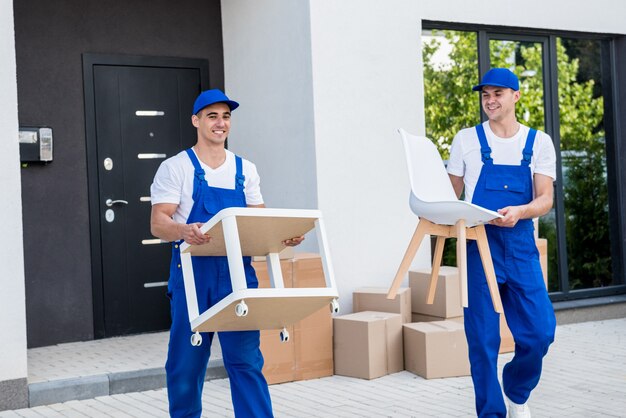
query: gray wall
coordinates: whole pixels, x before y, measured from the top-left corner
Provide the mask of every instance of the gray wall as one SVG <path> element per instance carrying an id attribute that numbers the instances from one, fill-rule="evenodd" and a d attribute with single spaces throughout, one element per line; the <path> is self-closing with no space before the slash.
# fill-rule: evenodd
<path id="1" fill-rule="evenodd" d="M 103 0 L 61 0 L 57 1 L 29 0 L 15 0 L 14 4 L 18 90 L 19 123 L 23 126 L 52 126 L 54 135 L 54 161 L 46 166 L 32 165 L 21 169 L 22 187 L 28 347 L 36 347 L 71 341 L 88 340 L 94 336 L 84 113 L 83 87 L 81 54 L 85 52 L 116 54 L 201 58 L 209 60 L 210 87 L 223 87 L 224 81 L 220 1 L 209 0 L 197 1 L 137 0 L 127 1 Z"/>

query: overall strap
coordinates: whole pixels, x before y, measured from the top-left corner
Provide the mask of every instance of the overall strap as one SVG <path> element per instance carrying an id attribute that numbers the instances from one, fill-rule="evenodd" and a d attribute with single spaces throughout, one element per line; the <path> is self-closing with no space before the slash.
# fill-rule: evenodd
<path id="1" fill-rule="evenodd" d="M 236 190 L 243 190 L 244 188 L 245 177 L 243 174 L 242 163 L 242 159 L 239 155 L 235 155 L 236 165 L 235 187 Z"/>
<path id="2" fill-rule="evenodd" d="M 188 148 L 190 149 L 186 149 L 186 151 L 194 167 L 195 171 L 197 174 L 201 174 L 202 179 L 203 178 L 205 173 L 201 166 L 199 161 L 192 148 Z"/>
<path id="3" fill-rule="evenodd" d="M 192 195 L 194 202 L 197 201 L 198 196 L 201 191 L 202 183 L 206 182 L 205 181 L 205 172 L 201 166 L 199 161 L 197 157 L 191 148 L 185 149 L 194 167 L 194 180 L 193 193 Z"/>
<path id="4" fill-rule="evenodd" d="M 532 158 L 534 141 L 536 136 L 537 130 L 532 128 L 530 128 L 523 151 L 523 157 L 520 165 L 529 166 Z"/>
<path id="5" fill-rule="evenodd" d="M 484 164 L 492 164 L 493 162 L 491 155 L 491 148 L 489 147 L 484 128 L 482 124 L 478 124 L 475 128 L 480 143 L 481 149 L 481 159 Z"/>

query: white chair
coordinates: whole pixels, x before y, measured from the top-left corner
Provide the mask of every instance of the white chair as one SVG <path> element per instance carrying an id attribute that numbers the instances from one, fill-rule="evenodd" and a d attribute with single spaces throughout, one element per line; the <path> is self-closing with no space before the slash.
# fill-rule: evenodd
<path id="1" fill-rule="evenodd" d="M 431 280 L 427 297 L 427 303 L 432 304 L 436 287 L 443 251 L 445 239 L 451 237 L 457 237 L 457 263 L 460 281 L 462 305 L 468 307 L 467 287 L 466 239 L 476 239 L 495 311 L 502 314 L 502 307 L 484 224 L 494 219 L 502 216 L 498 213 L 458 199 L 455 193 L 441 157 L 435 145 L 428 138 L 412 135 L 403 130 L 398 129 L 403 141 L 411 188 L 409 203 L 411 209 L 420 219 L 387 295 L 390 300 L 394 298 L 425 235 L 429 234 L 437 237 L 432 266 Z"/>

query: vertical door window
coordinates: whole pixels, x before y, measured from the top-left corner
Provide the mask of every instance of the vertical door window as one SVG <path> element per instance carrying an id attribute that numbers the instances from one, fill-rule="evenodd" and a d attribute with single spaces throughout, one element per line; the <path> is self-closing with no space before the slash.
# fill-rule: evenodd
<path id="1" fill-rule="evenodd" d="M 560 150 L 562 163 L 563 187 L 569 290 L 575 290 L 613 285 L 609 215 L 609 197 L 607 184 L 606 141 L 603 122 L 604 116 L 601 70 L 601 43 L 597 40 L 557 38 L 557 54 L 560 132 Z"/>
<path id="2" fill-rule="evenodd" d="M 516 74 L 520 80 L 521 97 L 516 107 L 517 119 L 526 125 L 545 131 L 545 115 L 543 75 L 543 44 L 539 42 L 531 42 L 491 39 L 489 43 L 490 61 L 491 67 L 508 68 Z"/>
<path id="3" fill-rule="evenodd" d="M 546 42 L 534 42 L 522 40 L 509 40 L 496 38 L 489 41 L 489 48 L 490 66 L 510 69 L 517 75 L 520 81 L 520 99 L 516 106 L 516 119 L 525 125 L 546 132 L 546 111 L 544 77 L 544 49 Z M 539 218 L 539 226 L 538 237 L 547 239 L 548 247 L 548 287 L 550 291 L 557 291 L 561 290 L 559 278 L 557 247 L 557 224 L 556 209 L 554 205 L 549 213 Z"/>

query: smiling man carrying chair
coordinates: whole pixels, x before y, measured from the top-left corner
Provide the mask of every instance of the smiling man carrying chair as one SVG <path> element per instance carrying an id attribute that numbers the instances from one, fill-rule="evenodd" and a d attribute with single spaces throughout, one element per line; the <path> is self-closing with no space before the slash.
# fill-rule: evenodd
<path id="1" fill-rule="evenodd" d="M 515 106 L 520 97 L 518 78 L 509 69 L 493 68 L 485 74 L 480 84 L 472 88 L 481 93 L 482 107 L 489 120 L 475 127 L 461 130 L 454 138 L 447 168 L 457 197 L 465 190 L 465 200 L 500 213 L 503 217 L 491 221 L 486 230 L 503 306 L 515 343 L 515 355 L 503 370 L 503 388 L 509 404 L 509 416 L 514 417 L 530 417 L 527 400 L 539 381 L 543 359 L 553 341 L 556 323 L 554 312 L 545 287 L 534 237 L 533 218 L 547 214 L 553 205 L 553 182 L 556 178 L 556 160 L 554 147 L 549 135 L 520 124 L 515 117 Z M 465 308 L 465 329 L 476 398 L 476 409 L 479 417 L 505 417 L 507 412 L 497 374 L 497 360 L 500 341 L 498 314 L 494 312 L 476 244 L 471 241 L 467 247 L 469 308 Z"/>

